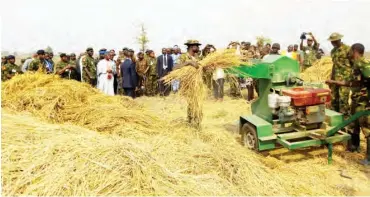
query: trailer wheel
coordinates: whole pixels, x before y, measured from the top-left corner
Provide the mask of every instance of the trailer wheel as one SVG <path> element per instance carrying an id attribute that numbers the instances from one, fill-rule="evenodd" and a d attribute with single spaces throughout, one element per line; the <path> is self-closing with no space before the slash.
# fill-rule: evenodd
<path id="1" fill-rule="evenodd" d="M 245 123 L 242 128 L 242 141 L 243 145 L 252 150 L 258 150 L 258 141 L 257 134 L 256 130 L 254 126 L 248 123 Z"/>

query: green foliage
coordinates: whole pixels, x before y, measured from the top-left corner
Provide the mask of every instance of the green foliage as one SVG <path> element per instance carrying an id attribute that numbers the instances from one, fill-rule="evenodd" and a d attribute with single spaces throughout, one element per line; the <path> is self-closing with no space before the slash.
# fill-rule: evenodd
<path id="1" fill-rule="evenodd" d="M 141 30 L 140 34 L 137 38 L 138 45 L 139 43 L 140 45 L 140 49 L 143 51 L 145 51 L 147 46 L 147 43 L 149 43 L 149 38 L 148 40 L 146 29 L 144 25 L 145 24 L 141 24 Z"/>
<path id="2" fill-rule="evenodd" d="M 269 38 L 262 36 L 257 36 L 256 38 L 257 42 L 257 46 L 263 46 L 267 43 L 270 43 L 271 45 L 272 40 Z"/>

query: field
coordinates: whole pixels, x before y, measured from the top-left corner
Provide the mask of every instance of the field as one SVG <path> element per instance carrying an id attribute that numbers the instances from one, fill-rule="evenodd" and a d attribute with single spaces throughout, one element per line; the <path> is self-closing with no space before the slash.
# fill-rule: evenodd
<path id="1" fill-rule="evenodd" d="M 79 83 L 42 75 L 18 77 L 2 85 L 2 183 L 3 195 L 76 195 L 80 196 L 97 195 L 281 195 L 370 195 L 370 169 L 357 164 L 364 154 L 362 145 L 361 153 L 346 153 L 342 145 L 335 145 L 333 165 L 327 165 L 327 149 L 323 147 L 310 148 L 296 151 L 289 151 L 283 148 L 259 153 L 250 151 L 241 145 L 240 138 L 236 130 L 238 116 L 250 114 L 250 105 L 243 99 L 233 99 L 226 97 L 223 103 L 207 99 L 204 106 L 204 118 L 202 131 L 198 131 L 186 126 L 186 102 L 176 94 L 166 98 L 152 98 L 144 97 L 134 100 L 118 97 L 107 97 L 88 87 Z"/>

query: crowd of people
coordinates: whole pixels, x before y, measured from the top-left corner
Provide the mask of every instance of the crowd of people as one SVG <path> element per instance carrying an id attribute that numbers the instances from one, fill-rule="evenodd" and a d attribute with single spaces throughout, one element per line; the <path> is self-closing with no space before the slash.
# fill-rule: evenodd
<path id="1" fill-rule="evenodd" d="M 91 84 L 109 95 L 123 94 L 134 98 L 143 95 L 150 96 L 154 96 L 158 94 L 162 96 L 168 96 L 171 91 L 177 92 L 180 86 L 180 81 L 173 81 L 171 85 L 167 85 L 158 80 L 173 70 L 174 65 L 179 64 L 181 59 L 185 60 L 189 59 L 189 51 L 193 46 L 197 46 L 193 51 L 195 59 L 200 59 L 217 50 L 213 44 L 208 44 L 201 50 L 200 48 L 201 44 L 195 40 L 190 40 L 185 44 L 189 50 L 183 53 L 180 48 L 176 45 L 170 48 L 162 48 L 162 55 L 156 56 L 153 50 L 140 51 L 136 55 L 134 50 L 125 47 L 117 56 L 114 50 L 100 49 L 98 57 L 94 58 L 94 51 L 91 47 L 77 57 L 75 53 L 68 54 L 64 53 L 59 54 L 61 60 L 54 64 L 53 59 L 54 55 L 52 51 L 39 50 L 31 57 L 21 60 L 21 66 L 15 65 L 15 57 L 11 55 L 2 58 L 2 81 L 9 80 L 12 76 L 29 71 L 37 71 L 49 74 L 55 74 L 59 75 L 63 78 L 72 79 Z M 208 88 L 213 90 L 214 95 L 216 100 L 223 100 L 225 79 L 230 83 L 230 96 L 235 97 L 240 97 L 243 82 L 248 89 L 248 100 L 252 100 L 254 96 L 255 81 L 247 79 L 232 80 L 228 74 L 227 76 L 221 68 L 214 71 L 205 71 L 204 80 Z M 319 46 L 313 35 L 310 32 L 302 41 L 299 50 L 298 45 L 289 45 L 285 51 L 282 51 L 281 55 L 285 55 L 300 62 L 303 68 L 311 66 L 316 59 L 321 57 Z M 248 61 L 254 59 L 261 59 L 265 56 L 271 54 L 279 54 L 281 44 L 277 43 L 272 44 L 257 40 L 256 45 L 252 45 L 251 42 L 230 42 L 227 48 L 235 48 L 243 61 Z M 307 47 L 302 43 L 305 38 L 307 41 Z"/>
<path id="2" fill-rule="evenodd" d="M 171 48 L 162 48 L 162 55 L 156 56 L 153 50 L 140 51 L 136 55 L 133 49 L 125 48 L 117 55 L 114 50 L 100 49 L 98 58 L 94 58 L 94 49 L 88 48 L 77 57 L 74 53 L 68 54 L 60 53 L 60 61 L 54 64 L 53 58 L 54 54 L 50 51 L 39 50 L 32 58 L 22 59 L 22 66 L 15 65 L 15 56 L 2 57 L 2 82 L 11 79 L 14 75 L 26 72 L 41 72 L 47 74 L 56 74 L 63 78 L 80 81 L 97 88 L 108 95 L 124 94 L 133 98 L 144 95 L 149 96 L 154 96 L 158 94 L 162 96 L 168 96 L 171 91 L 177 92 L 181 85 L 181 81 L 175 81 L 170 85 L 163 83 L 160 79 L 175 69 L 187 66 L 199 67 L 197 62 L 208 55 L 216 51 L 215 45 L 208 44 L 201 50 L 199 40 L 190 40 L 185 43 L 187 50 L 184 54 L 177 45 Z M 331 108 L 336 111 L 342 113 L 346 118 L 358 111 L 369 109 L 370 62 L 364 58 L 365 47 L 359 43 L 349 46 L 341 42 L 342 35 L 338 33 L 332 33 L 328 39 L 333 47 L 330 54 L 333 62 L 332 77 L 325 82 L 331 87 Z M 234 48 L 244 62 L 257 59 L 261 59 L 269 55 L 284 55 L 298 61 L 302 71 L 309 67 L 325 53 L 319 48 L 320 45 L 312 33 L 302 33 L 300 45 L 294 44 L 288 46 L 287 50 L 281 51 L 279 43 L 265 43 L 258 41 L 255 46 L 248 42 L 230 42 L 227 48 Z M 240 84 L 227 78 L 230 76 L 221 69 L 210 71 L 204 70 L 204 81 L 209 89 L 213 89 L 214 97 L 218 100 L 223 100 L 225 80 L 230 82 L 230 95 L 234 97 L 240 96 Z M 367 157 L 363 164 L 370 164 L 370 118 L 364 117 L 347 128 L 352 137 L 348 146 L 348 151 L 359 151 L 360 139 L 359 135 L 361 129 L 365 133 L 367 146 Z M 240 83 L 244 83 L 248 89 L 248 100 L 252 100 L 256 82 L 252 79 L 239 79 Z M 189 121 L 199 125 L 200 121 L 188 116 Z M 350 98 L 352 102 L 350 106 L 349 102 Z"/>

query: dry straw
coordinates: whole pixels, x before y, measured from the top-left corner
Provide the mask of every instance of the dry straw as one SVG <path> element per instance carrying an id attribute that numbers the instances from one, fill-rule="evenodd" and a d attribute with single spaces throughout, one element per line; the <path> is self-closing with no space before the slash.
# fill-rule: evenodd
<path id="1" fill-rule="evenodd" d="M 186 98 L 188 105 L 188 114 L 195 119 L 202 120 L 203 116 L 203 105 L 206 93 L 206 86 L 204 83 L 203 77 L 205 70 L 212 72 L 216 70 L 216 68 L 227 68 L 241 64 L 240 57 L 235 54 L 235 50 L 224 50 L 218 51 L 209 55 L 199 62 L 199 68 L 197 69 L 191 66 L 187 66 L 177 70 L 173 71 L 169 74 L 163 78 L 164 82 L 168 84 L 177 79 L 181 81 L 181 85 L 179 93 Z"/>
<path id="2" fill-rule="evenodd" d="M 301 72 L 301 77 L 304 81 L 311 82 L 326 82 L 324 81 L 330 79 L 333 64 L 330 57 L 323 57 L 323 58 L 315 62 L 312 66 L 308 68 L 302 73 Z"/>
<path id="3" fill-rule="evenodd" d="M 334 159 L 337 166 L 326 166 L 326 153 L 290 163 L 284 163 L 284 153 L 274 154 L 282 160 L 267 159 L 242 147 L 232 134 L 223 129 L 223 123 L 237 120 L 238 116 L 245 114 L 248 107 L 243 100 L 225 100 L 221 107 L 218 103 L 206 103 L 204 116 L 206 127 L 200 132 L 174 121 L 184 109 L 178 96 L 167 99 L 152 98 L 147 100 L 152 102 L 151 109 L 127 98 L 104 96 L 87 85 L 72 81 L 64 80 L 49 75 L 33 74 L 18 76 L 2 85 L 2 107 L 6 110 L 2 115 L 2 181 L 3 195 L 91 196 L 100 195 L 105 196 L 120 195 L 354 195 L 356 191 L 368 187 L 369 182 L 358 166 L 346 158 L 337 157 L 337 150 Z M 348 169 L 358 182 L 354 184 L 342 179 L 336 172 L 338 168 Z M 55 124 L 47 124 L 27 115 L 10 115 L 9 110 L 29 112 L 35 116 Z M 293 153 L 289 153 L 286 157 L 293 158 Z M 169 101 L 172 106 L 167 108 Z M 164 118 L 159 118 L 155 113 Z"/>

